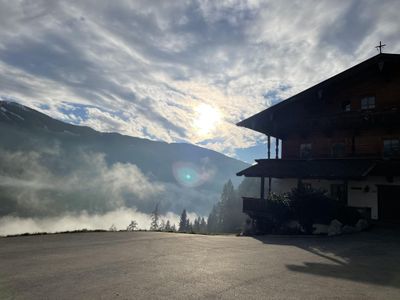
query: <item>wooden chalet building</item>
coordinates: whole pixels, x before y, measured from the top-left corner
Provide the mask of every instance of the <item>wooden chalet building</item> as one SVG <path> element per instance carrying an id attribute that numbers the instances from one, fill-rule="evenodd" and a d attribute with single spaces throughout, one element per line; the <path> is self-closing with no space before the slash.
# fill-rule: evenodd
<path id="1" fill-rule="evenodd" d="M 263 133 L 268 137 L 267 158 L 256 160 L 256 164 L 238 173 L 237 176 L 256 177 L 261 178 L 260 199 L 243 198 L 243 211 L 254 219 L 261 216 L 265 208 L 265 198 L 269 192 L 288 192 L 300 183 L 316 188 L 322 188 L 339 201 L 345 201 L 349 206 L 362 208 L 374 220 L 400 220 L 400 54 L 385 54 L 381 53 L 337 75 L 332 77 L 238 123 L 238 125 Z M 271 149 L 271 138 L 276 140 L 276 147 Z M 271 151 L 276 153 L 272 159 Z"/>

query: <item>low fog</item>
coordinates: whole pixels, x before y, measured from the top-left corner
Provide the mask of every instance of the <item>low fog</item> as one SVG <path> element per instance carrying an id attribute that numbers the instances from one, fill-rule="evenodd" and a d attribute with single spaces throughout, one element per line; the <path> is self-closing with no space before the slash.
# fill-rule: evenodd
<path id="1" fill-rule="evenodd" d="M 139 212 L 131 208 L 121 208 L 102 214 L 93 214 L 91 215 L 84 211 L 76 214 L 66 214 L 55 217 L 33 218 L 25 218 L 10 216 L 0 217 L 0 235 L 7 235 L 27 233 L 50 232 L 59 232 L 85 229 L 89 230 L 102 229 L 108 230 L 113 225 L 119 230 L 125 230 L 133 219 L 138 223 L 138 229 L 149 229 L 151 221 L 150 215 Z M 170 220 L 172 225 L 178 226 L 180 216 L 170 212 L 160 216 L 160 222 Z M 194 220 L 198 216 L 192 212 L 188 214 L 189 219 Z"/>
<path id="2" fill-rule="evenodd" d="M 39 151 L 10 151 L 0 148 L 0 235 L 13 234 L 29 232 L 53 232 L 80 229 L 109 229 L 113 224 L 119 229 L 125 229 L 133 219 L 138 222 L 139 228 L 148 229 L 150 225 L 150 213 L 158 202 L 161 219 L 169 220 L 173 223 L 178 223 L 180 213 L 184 207 L 190 212 L 196 211 L 196 205 L 201 205 L 210 201 L 209 196 L 217 199 L 218 195 L 203 194 L 192 188 L 184 187 L 177 184 L 159 182 L 150 179 L 151 174 L 145 176 L 137 166 L 129 163 L 119 163 L 107 164 L 104 153 L 87 152 L 83 149 L 65 152 L 59 147 L 53 147 Z M 191 213 L 192 219 L 198 215 Z"/>

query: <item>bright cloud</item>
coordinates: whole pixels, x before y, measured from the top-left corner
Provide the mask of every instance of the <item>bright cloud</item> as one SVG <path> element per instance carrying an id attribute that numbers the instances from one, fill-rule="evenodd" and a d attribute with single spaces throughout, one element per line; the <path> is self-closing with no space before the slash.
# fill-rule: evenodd
<path id="1" fill-rule="evenodd" d="M 241 1 L 119 1 L 111 4 L 107 1 L 80 1 L 76 2 L 46 1 L 4 1 L 0 3 L 0 97 L 11 98 L 43 111 L 56 118 L 76 124 L 87 125 L 103 131 L 115 131 L 126 134 L 171 142 L 180 141 L 192 142 L 235 156 L 237 149 L 251 147 L 263 141 L 261 136 L 248 130 L 237 128 L 234 124 L 270 105 L 376 54 L 375 45 L 381 40 L 388 44 L 386 51 L 394 53 L 400 52 L 400 36 L 397 13 L 400 9 L 400 2 L 395 0 L 378 1 Z M 198 107 L 212 107 L 207 121 Z M 200 131 L 207 131 L 203 138 L 198 135 Z"/>

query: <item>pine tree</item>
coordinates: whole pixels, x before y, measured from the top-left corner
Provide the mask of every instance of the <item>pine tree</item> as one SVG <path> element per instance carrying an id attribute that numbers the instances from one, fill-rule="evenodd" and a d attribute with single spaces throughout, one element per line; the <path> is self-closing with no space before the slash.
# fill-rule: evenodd
<path id="1" fill-rule="evenodd" d="M 186 232 L 188 228 L 188 222 L 186 210 L 184 209 L 182 212 L 180 219 L 179 226 L 179 232 Z"/>
<path id="2" fill-rule="evenodd" d="M 193 225 L 193 232 L 195 233 L 199 233 L 200 231 L 200 221 L 201 221 L 200 217 L 199 217 L 195 219 Z"/>
<path id="3" fill-rule="evenodd" d="M 170 222 L 168 219 L 165 225 L 165 231 L 169 232 L 172 231 L 171 224 L 170 226 Z"/>
<path id="4" fill-rule="evenodd" d="M 159 219 L 159 210 L 158 212 L 159 203 L 157 203 L 154 210 L 151 215 L 151 221 L 150 230 L 154 231 L 159 230 L 159 223 L 158 225 Z"/>
<path id="5" fill-rule="evenodd" d="M 176 226 L 174 223 L 171 227 L 171 231 L 174 232 L 176 232 L 177 231 Z"/>
<path id="6" fill-rule="evenodd" d="M 215 204 L 209 215 L 207 223 L 207 230 L 209 233 L 224 232 L 239 232 L 245 220 L 245 216 L 242 212 L 242 201 L 239 195 L 246 195 L 241 191 L 246 190 L 253 190 L 254 186 L 254 181 L 245 181 L 239 186 L 240 192 L 236 191 L 230 179 L 224 186 L 221 196 L 220 201 Z"/>
<path id="7" fill-rule="evenodd" d="M 234 211 L 236 194 L 232 183 L 230 179 L 225 185 L 224 184 L 222 195 L 221 193 L 220 218 L 219 222 L 220 224 L 220 230 L 224 232 L 230 232 L 235 229 L 234 228 L 234 222 L 232 216 L 232 212 Z"/>
<path id="8" fill-rule="evenodd" d="M 133 231 L 137 230 L 138 223 L 134 220 L 132 220 L 130 224 L 128 226 L 126 230 L 129 231 Z"/>
<path id="9" fill-rule="evenodd" d="M 187 219 L 186 226 L 186 232 L 188 232 L 192 233 L 193 231 L 193 225 L 191 221 L 189 220 L 191 219 Z"/>
<path id="10" fill-rule="evenodd" d="M 206 233 L 207 231 L 207 224 L 204 218 L 205 217 L 202 217 L 200 223 L 200 233 Z"/>
<path id="11" fill-rule="evenodd" d="M 207 226 L 207 232 L 210 233 L 214 233 L 218 232 L 218 214 L 217 210 L 218 204 L 214 205 L 208 217 Z"/>
<path id="12" fill-rule="evenodd" d="M 163 220 L 162 218 L 161 223 L 159 227 L 159 230 L 164 231 L 165 231 L 166 224 L 164 218 Z"/>

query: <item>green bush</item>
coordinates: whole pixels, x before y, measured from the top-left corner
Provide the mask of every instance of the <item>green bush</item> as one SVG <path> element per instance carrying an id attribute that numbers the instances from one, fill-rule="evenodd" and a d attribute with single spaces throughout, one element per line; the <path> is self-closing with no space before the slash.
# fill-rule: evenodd
<path id="1" fill-rule="evenodd" d="M 285 194 L 271 194 L 267 200 L 266 198 L 266 208 L 265 213 L 262 218 L 257 218 L 256 221 L 257 229 L 259 233 L 280 233 L 280 230 L 283 226 L 287 222 L 292 219 L 292 212 L 289 204 L 289 200 Z"/>
<path id="2" fill-rule="evenodd" d="M 312 227 L 314 223 L 329 224 L 335 217 L 337 209 L 337 202 L 327 196 L 325 190 L 306 188 L 302 185 L 297 188 L 292 189 L 288 196 L 290 206 L 295 219 L 299 221 L 300 224 L 307 234 L 311 234 L 313 229 Z"/>
<path id="3" fill-rule="evenodd" d="M 292 211 L 290 206 L 290 202 L 286 194 L 280 194 L 282 195 L 275 194 L 271 194 L 267 201 L 267 213 L 271 223 L 275 230 L 283 226 L 282 225 L 286 223 L 292 219 Z"/>
<path id="4" fill-rule="evenodd" d="M 300 229 L 290 228 L 287 225 L 292 221 L 298 221 L 304 233 L 311 234 L 313 230 L 313 224 L 329 224 L 334 219 L 338 219 L 342 224 L 354 226 L 361 217 L 360 213 L 354 208 L 348 207 L 343 203 L 337 201 L 329 197 L 323 189 L 317 189 L 307 188 L 302 186 L 292 189 L 289 194 L 271 194 L 266 201 L 266 209 L 265 214 L 261 217 L 256 219 L 257 228 L 260 233 L 268 233 L 293 234 L 300 233 Z"/>

